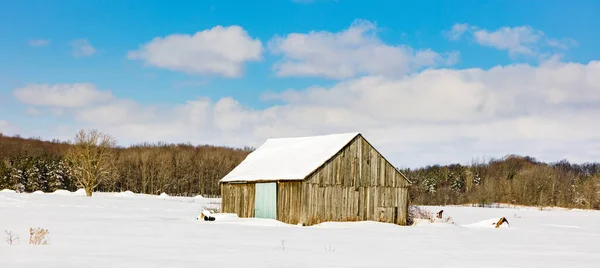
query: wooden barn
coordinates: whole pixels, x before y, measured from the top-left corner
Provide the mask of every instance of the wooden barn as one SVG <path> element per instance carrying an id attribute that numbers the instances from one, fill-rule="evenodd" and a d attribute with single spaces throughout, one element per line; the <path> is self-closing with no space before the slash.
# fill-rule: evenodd
<path id="1" fill-rule="evenodd" d="M 287 223 L 294 224 L 311 225 L 327 221 L 354 221 L 369 220 L 406 225 L 408 214 L 408 189 L 410 181 L 381 155 L 360 133 L 343 133 L 317 136 L 270 139 L 250 154 L 236 167 L 221 180 L 222 212 L 236 214 L 240 217 L 272 218 Z"/>

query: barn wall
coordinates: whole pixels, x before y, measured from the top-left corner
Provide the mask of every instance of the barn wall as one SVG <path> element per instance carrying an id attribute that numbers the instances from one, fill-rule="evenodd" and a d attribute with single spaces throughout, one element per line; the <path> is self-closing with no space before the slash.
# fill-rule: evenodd
<path id="1" fill-rule="evenodd" d="M 338 154 L 303 182 L 302 189 L 302 213 L 301 222 L 310 225 L 326 221 L 346 221 L 369 220 L 401 224 L 405 226 L 408 214 L 408 182 L 360 135 Z"/>
<path id="2" fill-rule="evenodd" d="M 222 212 L 227 213 L 235 213 L 240 217 L 245 218 L 254 217 L 255 197 L 255 183 L 223 183 L 221 188 L 222 204 Z"/>
<path id="3" fill-rule="evenodd" d="M 296 224 L 300 222 L 301 211 L 302 193 L 302 181 L 294 181 L 286 182 L 282 181 L 278 183 L 277 198 L 277 220 L 287 223 Z"/>

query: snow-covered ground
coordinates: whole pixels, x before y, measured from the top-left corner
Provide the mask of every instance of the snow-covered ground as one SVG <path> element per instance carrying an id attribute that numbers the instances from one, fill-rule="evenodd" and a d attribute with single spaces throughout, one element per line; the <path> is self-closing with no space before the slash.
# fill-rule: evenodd
<path id="1" fill-rule="evenodd" d="M 600 211 L 540 210 L 536 208 L 498 208 L 444 207 L 444 216 L 451 216 L 456 224 L 437 223 L 406 227 L 373 222 L 327 223 L 310 227 L 293 226 L 271 220 L 251 219 L 238 219 L 230 215 L 218 216 L 215 222 L 196 220 L 203 207 L 214 199 L 140 195 L 129 193 L 95 193 L 90 199 L 81 192 L 73 193 L 66 192 L 23 194 L 0 192 L 0 235 L 7 229 L 20 236 L 19 243 L 11 246 L 3 241 L 0 245 L 0 267 L 145 267 L 417 267 L 600 267 Z M 41 227 L 50 230 L 49 245 L 39 246 L 29 245 L 29 227 Z M 502 216 L 508 219 L 510 227 L 494 229 L 491 223 Z M 434 213 L 441 207 L 428 207 Z"/>

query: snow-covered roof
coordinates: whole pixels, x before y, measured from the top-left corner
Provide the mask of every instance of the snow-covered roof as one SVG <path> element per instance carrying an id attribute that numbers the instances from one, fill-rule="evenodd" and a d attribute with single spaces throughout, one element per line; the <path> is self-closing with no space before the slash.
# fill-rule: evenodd
<path id="1" fill-rule="evenodd" d="M 305 137 L 281 138 L 267 139 L 264 144 L 251 153 L 237 166 L 229 173 L 220 180 L 222 182 L 257 181 L 302 180 L 332 157 L 360 133 L 354 132 L 352 133 L 344 133 Z"/>

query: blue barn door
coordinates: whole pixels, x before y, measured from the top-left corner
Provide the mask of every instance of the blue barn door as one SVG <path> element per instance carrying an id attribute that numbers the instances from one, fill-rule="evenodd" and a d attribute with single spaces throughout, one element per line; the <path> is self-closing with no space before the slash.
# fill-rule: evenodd
<path id="1" fill-rule="evenodd" d="M 276 209 L 277 199 L 277 186 L 275 182 L 270 183 L 256 183 L 255 188 L 255 218 L 263 218 L 276 219 L 277 207 Z"/>

